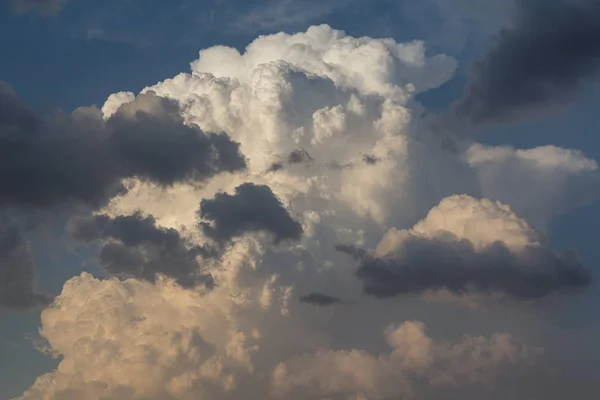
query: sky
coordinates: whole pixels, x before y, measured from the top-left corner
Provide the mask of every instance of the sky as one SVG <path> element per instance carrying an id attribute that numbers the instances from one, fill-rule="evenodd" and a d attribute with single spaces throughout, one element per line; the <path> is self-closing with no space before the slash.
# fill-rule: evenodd
<path id="1" fill-rule="evenodd" d="M 530 400 L 595 399 L 600 389 L 596 371 L 600 371 L 598 262 L 597 239 L 600 234 L 600 161 L 598 79 L 600 71 L 600 2 L 596 0 L 331 0 L 202 1 L 185 0 L 0 0 L 0 400 L 67 400 L 284 399 L 295 400 Z"/>

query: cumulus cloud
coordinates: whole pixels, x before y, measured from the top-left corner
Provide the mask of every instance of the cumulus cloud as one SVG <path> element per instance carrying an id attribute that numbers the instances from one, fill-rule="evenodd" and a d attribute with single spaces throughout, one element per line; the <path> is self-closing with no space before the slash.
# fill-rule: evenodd
<path id="1" fill-rule="evenodd" d="M 588 158 L 579 150 L 565 149 L 554 146 L 544 146 L 531 149 L 516 149 L 506 146 L 494 147 L 472 144 L 466 152 L 466 161 L 476 170 L 482 196 L 509 204 L 516 213 L 524 217 L 539 229 L 545 229 L 552 217 L 569 212 L 575 207 L 589 204 L 598 198 L 600 187 L 597 161 Z"/>
<path id="2" fill-rule="evenodd" d="M 597 75 L 600 59 L 600 4 L 595 0 L 559 0 L 555 1 L 533 0 L 517 0 L 515 14 L 511 24 L 500 32 L 488 53 L 473 67 L 471 79 L 467 87 L 465 96 L 456 106 L 456 111 L 460 117 L 468 119 L 475 123 L 500 121 L 521 116 L 526 113 L 569 101 L 585 80 Z"/>
<path id="3" fill-rule="evenodd" d="M 554 253 L 532 226 L 585 201 L 578 193 L 564 194 L 574 180 L 594 186 L 595 162 L 569 150 L 486 148 L 463 137 L 453 153 L 446 150 L 443 138 L 433 131 L 414 95 L 443 84 L 453 73 L 457 62 L 449 56 L 430 54 L 422 42 L 398 43 L 390 39 L 356 38 L 322 24 L 298 33 L 260 36 L 242 51 L 220 45 L 201 51 L 191 70 L 144 89 L 141 95 L 123 92 L 110 96 L 101 110 L 79 110 L 77 115 L 88 115 L 111 145 L 110 159 L 118 161 L 120 194 L 98 202 L 93 216 L 73 221 L 70 229 L 78 239 L 107 248 L 104 267 L 130 279 L 96 279 L 86 273 L 68 281 L 55 302 L 43 312 L 41 334 L 62 360 L 57 370 L 39 378 L 23 399 L 226 399 L 283 397 L 293 399 L 398 399 L 416 393 L 424 400 L 456 388 L 456 398 L 468 398 L 462 388 L 477 386 L 482 398 L 515 397 L 501 384 L 494 394 L 486 389 L 504 375 L 504 365 L 524 363 L 527 353 L 517 340 L 500 333 L 521 327 L 517 323 L 506 327 L 492 316 L 484 322 L 459 308 L 450 333 L 442 323 L 448 312 L 415 296 L 382 299 L 363 295 L 363 289 L 396 294 L 408 287 L 425 295 L 443 290 L 462 299 L 488 294 L 533 299 L 587 286 L 590 277 L 574 256 Z M 507 206 L 494 202 L 524 176 L 540 204 L 536 214 L 513 189 L 503 198 Z M 4 119 L 12 131 L 25 125 L 46 126 L 46 118 L 30 118 L 26 110 Z M 363 271 L 358 278 L 349 258 L 333 248 L 338 243 L 350 243 Z M 416 318 L 426 320 L 432 332 L 426 335 L 420 321 L 396 325 L 385 332 L 388 348 L 380 336 L 381 327 Z M 516 169 L 504 184 L 490 172 L 508 163 Z M 196 284 L 209 271 L 215 283 L 211 290 Z M 392 275 L 391 279 L 366 265 L 371 262 L 385 265 Z M 544 174 L 565 174 L 564 183 L 536 178 Z M 218 137 L 204 132 L 226 132 L 230 140 L 223 145 Z M 217 245 L 218 256 L 212 257 L 206 243 Z M 342 298 L 353 307 L 336 307 Z M 377 248 L 376 254 L 355 250 Z"/>
<path id="4" fill-rule="evenodd" d="M 15 11 L 19 13 L 25 13 L 34 12 L 46 16 L 52 16 L 58 14 L 67 2 L 67 0 L 10 0 Z"/>
<path id="5" fill-rule="evenodd" d="M 213 391 L 226 391 L 234 382 L 229 367 L 237 364 L 233 361 L 227 366 L 228 361 L 224 354 L 219 354 L 213 343 L 207 341 L 200 328 L 198 318 L 208 311 L 194 306 L 193 301 L 201 301 L 198 295 L 161 281 L 155 286 L 136 280 L 119 281 L 115 279 L 98 281 L 86 273 L 67 282 L 61 295 L 57 297 L 53 306 L 43 311 L 41 334 L 55 353 L 63 358 L 56 370 L 37 379 L 33 386 L 23 395 L 21 399 L 119 399 L 124 397 L 149 400 L 184 398 L 191 392 L 204 399 Z"/>
<path id="6" fill-rule="evenodd" d="M 339 351 L 322 351 L 315 354 L 300 356 L 278 365 L 273 375 L 275 397 L 289 399 L 316 398 L 320 396 L 344 396 L 338 398 L 357 399 L 372 399 L 413 398 L 418 396 L 419 385 L 414 383 L 422 379 L 424 385 L 441 386 L 462 383 L 485 383 L 489 381 L 498 368 L 515 364 L 530 356 L 529 351 L 507 334 L 496 334 L 490 338 L 466 336 L 456 343 L 437 343 L 425 334 L 425 325 L 418 321 L 409 321 L 397 326 L 390 326 L 385 330 L 386 342 L 392 349 L 391 353 L 377 358 L 361 350 Z"/>
<path id="7" fill-rule="evenodd" d="M 7 85 L 0 86 L 0 102 L 3 106 L 0 124 L 0 192 L 0 205 L 9 207 L 47 209 L 81 204 L 93 207 L 103 206 L 111 197 L 127 192 L 122 179 L 133 177 L 166 185 L 179 181 L 202 181 L 219 173 L 237 171 L 245 168 L 245 161 L 236 144 L 226 134 L 205 133 L 192 126 L 184 125 L 177 103 L 149 93 L 138 96 L 133 102 L 125 104 L 107 121 L 102 120 L 100 111 L 92 108 L 79 108 L 71 114 L 59 114 L 44 119 L 30 112 Z"/>
<path id="8" fill-rule="evenodd" d="M 200 223 L 203 232 L 210 238 L 219 243 L 223 243 L 249 232 L 265 231 L 271 234 L 276 244 L 285 239 L 299 239 L 303 232 L 301 224 L 292 218 L 281 202 L 268 186 L 245 183 L 235 188 L 235 194 L 219 193 L 212 199 L 205 199 L 201 201 L 199 214 L 202 219 L 209 221 Z"/>
<path id="9" fill-rule="evenodd" d="M 361 262 L 356 276 L 363 281 L 365 293 L 378 297 L 386 297 L 411 293 L 420 293 L 429 290 L 446 290 L 459 295 L 471 291 L 489 294 L 504 294 L 519 300 L 527 300 L 539 298 L 555 293 L 566 292 L 587 286 L 591 283 L 591 273 L 581 263 L 573 252 L 557 254 L 547 247 L 539 236 L 528 224 L 513 213 L 508 206 L 486 200 L 478 200 L 468 196 L 454 196 L 445 199 L 428 213 L 426 218 L 409 230 L 399 230 L 392 228 L 379 243 L 376 257 L 350 246 L 340 246 L 339 250 L 351 254 Z"/>
<path id="10" fill-rule="evenodd" d="M 71 233 L 75 239 L 88 242 L 100 239 L 104 241 L 99 257 L 99 261 L 110 274 L 123 274 L 152 282 L 156 281 L 158 273 L 172 278 L 183 287 L 193 287 L 202 283 L 210 289 L 213 285 L 212 275 L 203 270 L 197 258 L 214 256 L 216 252 L 206 247 L 187 243 L 177 230 L 158 227 L 155 220 L 152 216 L 143 216 L 140 212 L 136 214 L 111 218 L 105 215 L 98 215 L 93 217 L 75 218 L 71 221 Z"/>
<path id="11" fill-rule="evenodd" d="M 13 225 L 5 215 L 0 215 L 0 307 L 12 309 L 25 309 L 46 304 L 49 299 L 44 295 L 37 293 L 35 287 L 35 276 L 33 258 L 31 254 L 29 244 L 22 235 L 18 227 Z"/>

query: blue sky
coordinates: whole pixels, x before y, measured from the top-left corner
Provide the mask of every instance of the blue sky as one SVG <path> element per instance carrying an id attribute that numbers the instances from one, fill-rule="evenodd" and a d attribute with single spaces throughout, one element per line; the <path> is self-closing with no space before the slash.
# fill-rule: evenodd
<path id="1" fill-rule="evenodd" d="M 279 32 L 304 32 L 309 26 L 325 23 L 352 36 L 391 37 L 398 43 L 419 39 L 425 41 L 430 55 L 444 53 L 457 59 L 459 67 L 451 80 L 440 87 L 418 95 L 416 99 L 432 112 L 442 111 L 462 95 L 471 64 L 485 55 L 494 34 L 509 20 L 510 7 L 501 1 L 491 1 L 485 7 L 474 1 L 460 0 L 394 1 L 336 0 L 329 2 L 306 0 L 235 1 L 151 0 L 108 1 L 70 0 L 56 16 L 41 16 L 35 13 L 19 14 L 14 12 L 7 1 L 0 3 L 0 80 L 9 83 L 30 108 L 42 113 L 58 108 L 69 112 L 80 106 L 101 106 L 110 94 L 121 91 L 138 92 L 145 87 L 190 70 L 189 63 L 198 58 L 199 50 L 217 45 L 225 45 L 242 50 L 258 36 Z M 571 102 L 519 120 L 482 128 L 477 134 L 477 142 L 495 146 L 506 145 L 523 148 L 551 145 L 582 150 L 589 159 L 600 160 L 600 142 L 596 137 L 600 124 L 597 114 L 599 103 L 597 79 L 586 82 Z M 0 311 L 0 399 L 17 397 L 32 384 L 36 377 L 52 370 L 59 361 L 37 351 L 33 345 L 40 323 L 40 309 L 28 311 Z M 552 219 L 547 234 L 555 250 L 576 249 L 587 267 L 597 273 L 598 253 L 597 238 L 600 234 L 600 200 L 595 201 Z M 88 254 L 86 249 L 74 254 L 65 244 L 54 245 L 69 236 L 59 224 L 46 233 L 48 238 L 32 237 L 38 280 L 42 289 L 53 294 L 59 293 L 64 282 L 84 269 L 98 272 L 93 265 L 82 267 L 80 260 Z M 582 335 L 581 346 L 574 352 L 587 356 L 582 365 L 600 368 L 600 349 L 592 339 L 600 328 L 594 316 L 600 301 L 600 290 L 593 284 L 584 295 L 548 313 L 547 326 Z"/>

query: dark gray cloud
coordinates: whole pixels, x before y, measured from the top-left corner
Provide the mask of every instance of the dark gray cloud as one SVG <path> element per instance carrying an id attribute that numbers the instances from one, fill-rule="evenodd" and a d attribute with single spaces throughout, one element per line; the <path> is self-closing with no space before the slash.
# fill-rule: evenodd
<path id="1" fill-rule="evenodd" d="M 378 158 L 370 154 L 366 154 L 364 155 L 363 156 L 363 162 L 370 165 L 374 165 L 378 163 L 381 160 Z"/>
<path id="2" fill-rule="evenodd" d="M 0 307 L 12 309 L 25 309 L 48 303 L 49 298 L 35 291 L 35 277 L 34 264 L 27 241 L 23 237 L 19 229 L 15 226 L 11 225 L 10 221 L 4 216 L 0 216 Z"/>
<path id="3" fill-rule="evenodd" d="M 180 181 L 204 181 L 221 172 L 234 172 L 245 168 L 245 160 L 239 150 L 239 145 L 222 133 L 204 133 L 198 127 L 184 125 L 177 103 L 150 93 L 141 95 L 133 102 L 122 106 L 110 119 L 104 121 L 99 110 L 92 108 L 80 108 L 69 114 L 58 113 L 46 118 L 38 117 L 26 108 L 7 84 L 0 84 L 0 206 L 9 207 L 43 209 L 79 205 L 101 207 L 112 197 L 126 192 L 121 179 L 135 177 L 167 186 Z"/>
<path id="4" fill-rule="evenodd" d="M 208 247 L 192 246 L 175 230 L 157 227 L 155 219 L 151 216 L 144 216 L 139 213 L 111 218 L 105 215 L 101 215 L 90 217 L 75 217 L 70 221 L 69 228 L 71 234 L 75 239 L 86 242 L 92 242 L 99 239 L 103 239 L 104 243 L 100 251 L 99 261 L 110 274 L 124 274 L 152 282 L 156 281 L 157 273 L 173 278 L 182 286 L 188 288 L 203 284 L 210 288 L 214 285 L 212 277 L 209 273 L 203 272 L 201 266 L 198 261 L 198 257 L 213 257 L 217 254 Z"/>
<path id="5" fill-rule="evenodd" d="M 290 153 L 288 157 L 288 163 L 291 164 L 296 164 L 305 162 L 310 161 L 314 160 L 313 159 L 307 151 L 303 149 L 299 150 L 295 150 Z"/>
<path id="6" fill-rule="evenodd" d="M 473 67 L 471 79 L 464 98 L 454 105 L 457 116 L 478 123 L 503 120 L 518 117 L 525 113 L 568 101 L 577 91 L 583 81 L 596 75 L 600 64 L 600 2 L 596 0 L 516 0 L 516 12 L 511 25 L 499 33 L 490 51 Z"/>
<path id="7" fill-rule="evenodd" d="M 273 162 L 269 167 L 266 172 L 269 173 L 276 172 L 282 170 L 284 167 L 282 163 L 280 162 Z"/>
<path id="8" fill-rule="evenodd" d="M 592 280 L 591 273 L 583 266 L 575 253 L 571 252 L 557 254 L 542 246 L 529 246 L 517 255 L 499 241 L 482 250 L 476 250 L 469 240 L 437 240 L 413 237 L 405 241 L 401 251 L 393 256 L 385 257 L 373 256 L 364 250 L 349 246 L 336 246 L 337 250 L 352 255 L 360 264 L 356 275 L 363 283 L 364 292 L 370 295 L 382 298 L 430 290 L 445 289 L 457 295 L 472 291 L 488 294 L 498 293 L 507 295 L 517 300 L 529 300 L 541 298 L 556 293 L 570 292 L 590 285 Z"/>
<path id="9" fill-rule="evenodd" d="M 19 13 L 23 13 L 34 12 L 45 16 L 49 16 L 56 15 L 64 6 L 67 2 L 67 0 L 10 0 L 15 11 Z"/>
<path id="10" fill-rule="evenodd" d="M 201 218 L 209 222 L 201 222 L 200 227 L 206 235 L 217 242 L 223 244 L 234 238 L 251 232 L 264 231 L 272 235 L 275 243 L 288 239 L 296 240 L 300 238 L 303 232 L 301 224 L 292 218 L 281 202 L 268 186 L 245 183 L 235 188 L 235 194 L 219 193 L 212 199 L 205 199 L 201 201 L 199 214 Z"/>
<path id="11" fill-rule="evenodd" d="M 325 294 L 313 292 L 299 298 L 299 301 L 313 305 L 320 306 L 330 306 L 337 303 L 341 301 L 339 298 L 333 297 Z"/>

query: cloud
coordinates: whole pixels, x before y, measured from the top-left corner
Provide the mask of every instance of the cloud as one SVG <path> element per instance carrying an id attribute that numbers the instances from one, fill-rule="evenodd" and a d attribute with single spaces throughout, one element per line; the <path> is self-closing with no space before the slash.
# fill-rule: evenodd
<path id="1" fill-rule="evenodd" d="M 192 126 L 185 125 L 179 114 L 179 107 L 176 102 L 159 97 L 151 93 L 139 95 L 135 101 L 122 105 L 112 117 L 104 121 L 99 110 L 92 108 L 78 108 L 71 114 L 60 114 L 45 118 L 38 117 L 27 109 L 8 86 L 4 84 L 0 87 L 0 102 L 3 106 L 0 123 L 0 192 L 0 206 L 28 209 L 47 209 L 81 205 L 100 207 L 112 197 L 128 191 L 121 181 L 125 178 L 135 177 L 168 186 L 178 181 L 203 181 L 219 173 L 237 171 L 245 168 L 245 161 L 236 144 L 225 134 L 205 133 Z"/>
<path id="2" fill-rule="evenodd" d="M 184 289 L 162 278 L 154 284 L 133 279 L 122 281 L 116 279 L 100 280 L 85 273 L 68 281 L 52 306 L 43 311 L 40 333 L 54 354 L 62 358 L 56 370 L 38 378 L 20 399 L 76 399 L 107 400 L 129 398 L 148 400 L 187 398 L 235 399 L 245 395 L 255 398 L 289 398 L 320 399 L 324 396 L 361 394 L 376 399 L 398 398 L 417 390 L 425 385 L 446 390 L 456 385 L 492 385 L 497 375 L 507 366 L 519 371 L 537 356 L 537 351 L 530 349 L 507 333 L 496 333 L 489 337 L 467 336 L 451 341 L 436 340 L 425 333 L 425 323 L 411 320 L 385 329 L 385 340 L 391 351 L 379 357 L 366 350 L 317 350 L 320 345 L 312 344 L 309 351 L 294 349 L 296 342 L 304 343 L 311 332 L 299 332 L 287 327 L 298 319 L 272 312 L 272 306 L 281 301 L 276 292 L 269 302 L 252 300 L 254 296 L 230 297 L 232 287 L 220 287 L 206 294 Z M 254 295 L 264 290 L 259 286 L 251 286 Z M 278 285 L 271 279 L 267 282 L 275 289 Z M 278 351 L 281 343 L 287 350 Z M 291 347 L 293 356 L 288 355 Z"/>
<path id="3" fill-rule="evenodd" d="M 515 341 L 509 334 L 496 334 L 490 338 L 466 336 L 456 343 L 437 343 L 425 334 L 425 325 L 418 321 L 408 321 L 398 326 L 390 326 L 385 330 L 386 342 L 393 351 L 383 356 L 375 357 L 361 350 L 322 351 L 315 354 L 299 356 L 279 365 L 273 374 L 274 386 L 274 394 L 276 398 L 316 398 L 320 396 L 339 396 L 350 399 L 374 399 L 411 398 L 425 391 L 417 382 L 422 378 L 424 385 L 439 386 L 470 383 L 487 383 L 497 370 L 504 366 L 510 366 L 530 357 L 530 351 Z"/>
<path id="4" fill-rule="evenodd" d="M 313 160 L 309 153 L 305 150 L 294 150 L 289 154 L 288 159 L 288 163 L 291 164 L 296 164 Z"/>
<path id="5" fill-rule="evenodd" d="M 581 263 L 574 253 L 557 254 L 547 247 L 533 229 L 504 205 L 486 200 L 478 200 L 468 196 L 454 196 L 443 200 L 421 221 L 410 230 L 399 230 L 392 228 L 384 237 L 378 246 L 377 255 L 373 256 L 351 246 L 340 246 L 338 250 L 351 254 L 361 263 L 356 276 L 363 282 L 365 293 L 381 298 L 412 293 L 421 293 L 430 290 L 446 290 L 456 295 L 472 292 L 487 294 L 500 294 L 509 296 L 517 300 L 529 300 L 541 298 L 555 293 L 568 292 L 591 285 L 591 273 Z"/>
<path id="6" fill-rule="evenodd" d="M 105 215 L 97 215 L 92 217 L 74 218 L 70 223 L 70 229 L 73 237 L 82 241 L 89 242 L 100 239 L 104 241 L 99 257 L 99 261 L 110 274 L 123 274 L 152 282 L 156 281 L 159 273 L 172 278 L 183 287 L 190 288 L 202 284 L 212 289 L 214 283 L 211 275 L 202 269 L 198 261 L 199 257 L 210 257 L 215 253 L 202 246 L 193 246 L 184 239 L 177 230 L 158 227 L 155 220 L 152 216 L 143 216 L 140 212 L 136 214 L 111 218 Z"/>
<path id="7" fill-rule="evenodd" d="M 581 151 L 550 146 L 543 146 L 531 149 L 517 149 L 507 146 L 494 147 L 472 144 L 466 152 L 466 160 L 476 171 L 482 196 L 509 204 L 516 213 L 524 217 L 538 229 L 545 229 L 552 218 L 566 213 L 578 206 L 589 204 L 599 197 L 600 191 L 600 179 L 597 162 L 585 156 Z"/>
<path id="8" fill-rule="evenodd" d="M 47 296 L 37 293 L 35 289 L 35 276 L 33 259 L 28 242 L 24 239 L 18 227 L 14 226 L 6 216 L 2 215 L 0 218 L 0 307 L 11 309 L 26 309 L 46 304 L 50 300 Z"/>
<path id="9" fill-rule="evenodd" d="M 73 222 L 71 229 L 79 239 L 108 248 L 107 266 L 130 279 L 97 279 L 86 273 L 68 280 L 56 301 L 42 312 L 41 335 L 61 361 L 57 369 L 39 378 L 23 398 L 29 400 L 87 399 L 104 400 L 131 398 L 138 400 L 267 398 L 281 396 L 291 399 L 395 399 L 415 393 L 421 398 L 510 398 L 522 393 L 521 370 L 505 368 L 529 363 L 523 349 L 539 345 L 552 349 L 568 348 L 563 341 L 546 341 L 547 325 L 529 316 L 524 302 L 513 302 L 500 315 L 443 307 L 429 301 L 435 287 L 458 283 L 448 295 L 478 302 L 482 296 L 504 307 L 508 296 L 552 295 L 585 287 L 586 271 L 574 257 L 553 253 L 529 219 L 548 221 L 557 213 L 581 204 L 579 193 L 565 194 L 574 180 L 594 186 L 594 161 L 568 149 L 482 147 L 469 138 L 458 139 L 454 152 L 447 151 L 443 140 L 431 127 L 414 95 L 442 85 L 453 73 L 457 62 L 449 56 L 432 54 L 422 42 L 398 43 L 391 39 L 354 37 L 323 24 L 295 34 L 282 33 L 258 37 L 243 51 L 221 45 L 202 50 L 189 71 L 143 89 L 141 95 L 123 92 L 110 96 L 101 110 L 80 109 L 77 115 L 90 115 L 106 138 L 123 129 L 122 140 L 111 140 L 110 155 L 126 173 L 118 174 L 123 193 L 100 203 L 93 216 Z M 338 243 L 351 243 L 357 248 L 379 248 L 375 254 L 364 249 L 360 260 L 383 260 L 396 269 L 395 261 L 443 261 L 437 269 L 425 265 L 436 285 L 423 285 L 422 296 L 365 297 L 366 274 L 358 280 L 350 258 L 334 249 Z M 245 161 L 245 169 L 209 168 L 188 156 L 187 146 L 200 156 L 207 153 L 187 133 L 189 129 L 216 147 L 218 141 L 205 132 L 226 132 Z M 541 212 L 532 212 L 515 188 L 521 176 L 533 190 Z M 506 164 L 514 168 L 504 184 L 489 172 Z M 289 155 L 302 148 L 313 161 L 289 165 Z M 490 289 L 461 285 L 459 277 L 476 270 L 474 281 Z M 217 257 L 195 257 L 207 244 L 218 245 Z M 325 304 L 337 299 L 350 302 L 352 307 L 310 307 L 305 304 Z M 216 285 L 209 290 L 195 282 L 209 271 Z M 396 285 L 398 280 L 373 277 L 378 287 Z M 566 176 L 563 183 L 544 178 L 553 174 Z M 26 112 L 10 126 L 28 123 Z M 46 126 L 47 118 L 35 117 L 32 124 Z M 140 133 L 154 129 L 165 133 L 143 135 L 144 141 Z M 381 337 L 382 327 L 395 324 Z M 493 199 L 480 201 L 483 191 Z M 507 206 L 494 202 L 502 195 Z M 532 398 L 544 392 L 534 388 Z M 422 282 L 406 279 L 416 287 Z"/>
<path id="10" fill-rule="evenodd" d="M 324 294 L 320 293 L 313 292 L 306 295 L 300 297 L 299 301 L 301 302 L 319 306 L 329 306 L 340 302 L 341 300 L 338 298 Z"/>
<path id="11" fill-rule="evenodd" d="M 199 215 L 203 219 L 210 222 L 201 222 L 200 225 L 205 235 L 219 243 L 224 243 L 245 233 L 264 231 L 271 234 L 275 243 L 288 239 L 299 240 L 303 231 L 301 224 L 292 218 L 281 202 L 268 186 L 245 183 L 235 188 L 235 194 L 219 193 L 212 199 L 205 199 L 201 201 Z"/>
<path id="12" fill-rule="evenodd" d="M 162 281 L 155 286 L 136 280 L 119 281 L 115 279 L 99 281 L 86 274 L 68 281 L 53 306 L 43 311 L 41 334 L 55 354 L 63 356 L 58 369 L 37 379 L 33 386 L 23 395 L 22 399 L 118 399 L 124 397 L 149 400 L 182 398 L 186 393 L 194 393 L 204 399 L 212 390 L 223 392 L 234 382 L 230 369 L 237 365 L 204 336 L 197 321 L 207 310 L 193 305 L 201 296 Z M 171 299 L 180 303 L 178 307 Z"/>
<path id="13" fill-rule="evenodd" d="M 44 16 L 53 16 L 59 13 L 62 8 L 64 7 L 68 0 L 10 0 L 14 9 L 18 13 L 25 13 L 34 12 Z"/>
<path id="14" fill-rule="evenodd" d="M 457 103 L 455 111 L 460 118 L 466 118 L 475 123 L 501 121 L 522 116 L 533 111 L 538 111 L 546 107 L 567 102 L 575 95 L 583 82 L 597 74 L 600 60 L 600 4 L 595 0 L 559 0 L 550 2 L 541 0 L 517 0 L 517 8 L 511 24 L 499 33 L 491 48 L 481 61 L 474 65 L 465 97 Z"/>

